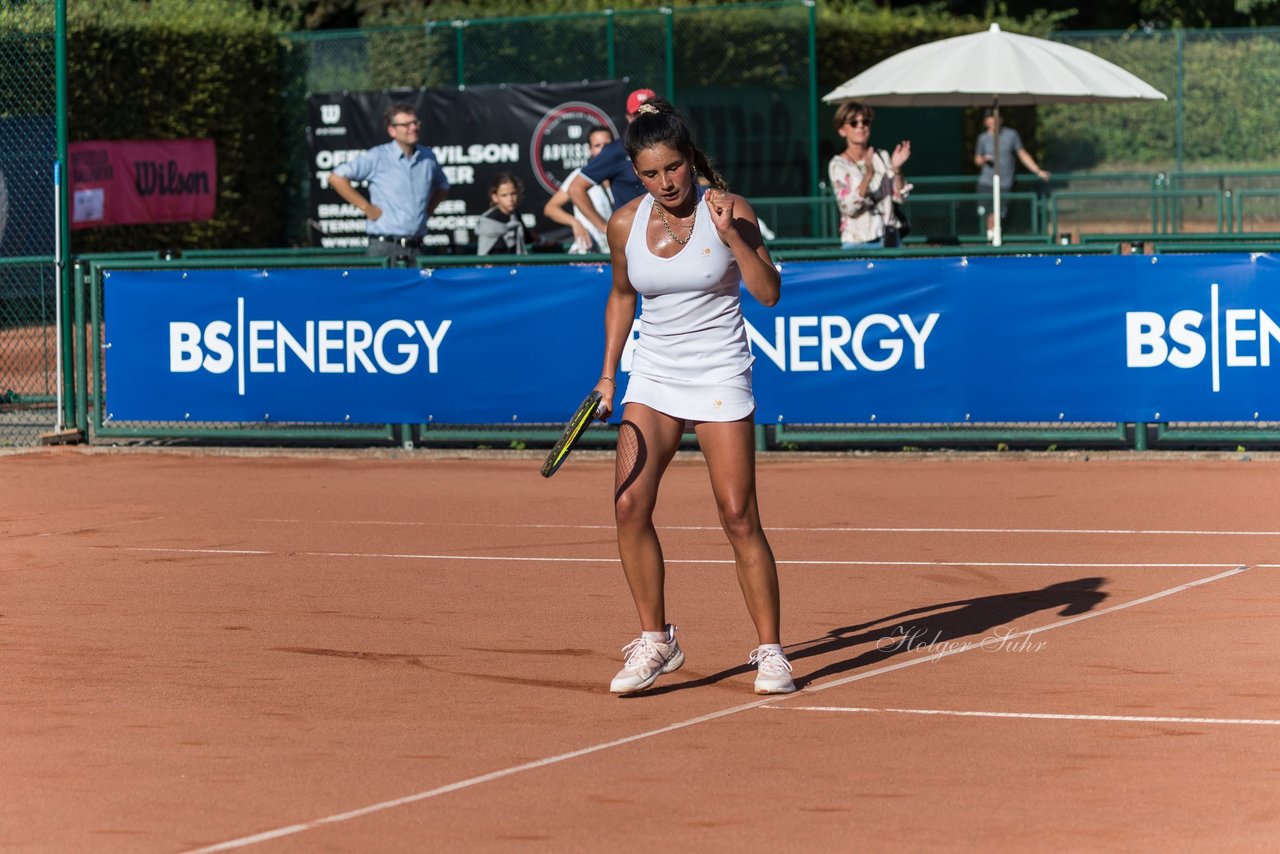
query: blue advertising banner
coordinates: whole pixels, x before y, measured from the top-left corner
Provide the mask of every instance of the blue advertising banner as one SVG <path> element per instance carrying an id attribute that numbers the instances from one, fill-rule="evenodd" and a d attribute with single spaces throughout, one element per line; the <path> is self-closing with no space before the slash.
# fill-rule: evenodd
<path id="1" fill-rule="evenodd" d="M 1037 421 L 1243 421 L 1280 419 L 1280 397 L 1271 367 L 1272 344 L 1280 344 L 1280 263 L 1269 255 L 1083 256 L 784 263 L 782 302 L 768 310 L 744 294 L 760 423 L 860 423 Z M 277 421 L 379 423 L 507 423 L 560 421 L 596 380 L 603 341 L 602 316 L 610 279 L 608 266 L 569 265 L 425 270 L 113 271 L 105 281 L 106 411 L 116 421 Z"/>
<path id="2" fill-rule="evenodd" d="M 783 299 L 772 312 L 744 300 L 744 312 L 755 331 L 757 421 L 810 423 L 1062 421 L 1242 421 L 1280 418 L 1276 376 L 1270 370 L 1272 344 L 1280 340 L 1280 260 L 1268 255 L 1210 254 L 1165 256 L 1064 256 L 804 263 L 783 265 Z"/>
<path id="3" fill-rule="evenodd" d="M 405 269 L 225 271 L 114 271 L 104 280 L 106 411 L 113 420 L 371 423 L 502 423 L 563 420 L 597 380 L 601 356 L 602 314 L 609 278 L 607 268 L 592 266 L 555 268 L 487 268 L 438 271 Z"/>

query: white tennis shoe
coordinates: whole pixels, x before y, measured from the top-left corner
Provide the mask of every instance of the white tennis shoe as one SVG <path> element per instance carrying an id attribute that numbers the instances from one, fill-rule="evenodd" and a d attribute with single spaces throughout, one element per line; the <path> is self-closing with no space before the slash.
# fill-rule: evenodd
<path id="1" fill-rule="evenodd" d="M 642 690 L 651 686 L 659 675 L 676 671 L 684 662 L 684 654 L 675 638 L 676 626 L 670 624 L 666 626 L 668 642 L 660 642 L 641 636 L 622 649 L 625 656 L 624 666 L 612 680 L 610 690 L 614 694 L 626 694 Z"/>
<path id="2" fill-rule="evenodd" d="M 778 694 L 795 692 L 796 688 L 791 675 L 792 666 L 780 647 L 773 645 L 762 645 L 750 653 L 747 663 L 757 665 L 758 671 L 755 683 L 755 693 L 760 694 Z"/>

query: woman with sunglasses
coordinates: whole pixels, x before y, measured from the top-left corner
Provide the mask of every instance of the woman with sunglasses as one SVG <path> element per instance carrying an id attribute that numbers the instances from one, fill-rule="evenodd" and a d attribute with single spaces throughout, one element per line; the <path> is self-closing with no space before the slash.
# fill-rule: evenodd
<path id="1" fill-rule="evenodd" d="M 894 207 L 910 193 L 911 185 L 907 184 L 901 169 L 910 156 L 910 142 L 905 140 L 898 144 L 890 155 L 873 148 L 870 143 L 871 126 L 874 116 L 872 107 L 848 100 L 841 104 L 834 115 L 836 133 L 845 140 L 845 149 L 831 159 L 828 170 L 830 182 L 840 213 L 840 240 L 843 249 L 867 249 L 892 248 L 900 245 L 900 230 L 903 224 Z"/>

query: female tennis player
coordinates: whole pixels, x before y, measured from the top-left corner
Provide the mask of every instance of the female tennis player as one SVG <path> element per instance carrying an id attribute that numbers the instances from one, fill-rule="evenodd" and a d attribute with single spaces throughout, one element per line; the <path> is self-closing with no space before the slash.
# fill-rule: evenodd
<path id="1" fill-rule="evenodd" d="M 625 662 L 609 689 L 618 695 L 642 690 L 681 666 L 685 658 L 665 613 L 663 555 L 652 518 L 660 481 L 688 425 L 693 425 L 708 466 L 720 518 L 734 552 L 738 579 L 760 643 L 747 660 L 757 666 L 756 693 L 786 693 L 796 690 L 780 641 L 780 598 L 775 560 L 759 519 L 755 483 L 752 364 L 740 303 L 740 281 L 759 302 L 772 307 L 780 297 L 780 276 L 764 246 L 754 212 L 746 200 L 727 191 L 725 183 L 693 141 L 688 126 L 669 103 L 655 98 L 643 105 L 625 135 L 625 147 L 647 194 L 623 206 L 609 219 L 607 236 L 612 258 L 612 285 L 606 306 L 604 368 L 598 384 L 606 417 L 613 407 L 617 368 L 632 327 L 638 295 L 643 297 L 639 339 L 634 353 L 618 440 L 615 491 L 617 538 L 625 575 L 639 613 L 642 635 L 624 648 Z M 699 186 L 699 173 L 710 185 Z"/>

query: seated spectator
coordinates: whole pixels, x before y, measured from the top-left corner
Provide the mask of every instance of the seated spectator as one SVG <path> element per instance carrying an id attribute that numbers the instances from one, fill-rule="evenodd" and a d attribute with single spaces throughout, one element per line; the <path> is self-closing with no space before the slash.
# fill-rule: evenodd
<path id="1" fill-rule="evenodd" d="M 603 253 L 609 252 L 606 237 L 586 215 L 576 207 L 571 215 L 564 206 L 571 201 L 569 188 L 576 181 L 581 180 L 588 185 L 587 192 L 592 208 L 601 219 L 607 222 L 613 211 L 612 198 L 609 193 L 608 182 L 593 185 L 588 179 L 580 178 L 582 169 L 574 169 L 544 206 L 543 215 L 549 219 L 573 230 L 573 243 L 569 250 L 570 254 Z M 590 130 L 588 137 L 590 160 L 595 158 L 603 148 L 613 140 L 613 133 L 607 127 L 597 126 Z"/>
<path id="2" fill-rule="evenodd" d="M 580 179 L 568 187 L 570 197 L 577 208 L 601 233 L 607 233 L 607 217 L 600 217 L 592 208 L 587 193 L 587 187 L 608 182 L 614 208 L 619 209 L 632 200 L 645 194 L 645 189 L 637 176 L 621 139 L 616 139 L 604 147 L 599 154 L 582 169 Z M 640 107 L 656 96 L 652 89 L 643 88 L 632 91 L 627 98 L 625 118 L 628 124 L 634 121 Z"/>
<path id="3" fill-rule="evenodd" d="M 523 182 L 514 174 L 503 172 L 495 176 L 490 186 L 491 207 L 477 218 L 476 229 L 479 255 L 498 254 L 528 254 L 525 228 L 518 207 L 523 192 Z M 536 235 L 529 233 L 529 239 L 535 239 Z"/>

